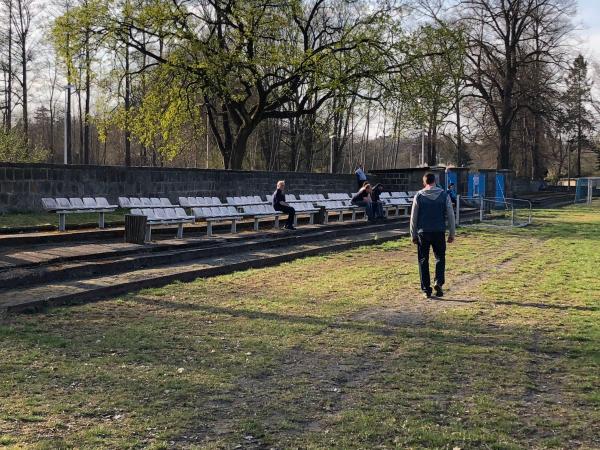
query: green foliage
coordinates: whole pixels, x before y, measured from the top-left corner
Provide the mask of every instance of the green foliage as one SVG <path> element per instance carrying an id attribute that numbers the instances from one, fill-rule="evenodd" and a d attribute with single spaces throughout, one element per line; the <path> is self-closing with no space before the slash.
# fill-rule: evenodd
<path id="1" fill-rule="evenodd" d="M 50 38 L 55 49 L 58 55 L 66 65 L 69 76 L 68 83 L 76 83 L 78 75 L 77 67 L 79 62 L 84 63 L 85 51 L 91 47 L 91 40 L 97 41 L 97 35 L 101 32 L 102 24 L 108 13 L 108 3 L 104 0 L 86 0 L 77 6 L 70 9 L 61 16 L 56 18 L 50 31 Z M 95 45 L 99 45 L 96 41 Z"/>
<path id="2" fill-rule="evenodd" d="M 413 53 L 408 73 L 403 75 L 408 81 L 404 87 L 403 98 L 409 103 L 412 109 L 412 116 L 417 125 L 437 126 L 443 122 L 456 100 L 456 86 L 462 84 L 466 46 L 464 34 L 461 28 L 440 24 L 435 26 L 431 25 L 424 25 L 412 36 L 410 47 Z"/>
<path id="3" fill-rule="evenodd" d="M 30 147 L 28 144 L 26 137 L 21 130 L 15 128 L 7 132 L 5 131 L 0 131 L 0 161 L 4 162 L 23 163 L 36 163 L 48 161 L 49 151 L 38 146 Z"/>
<path id="4" fill-rule="evenodd" d="M 184 80 L 180 77 L 177 69 L 165 65 L 143 75 L 143 82 L 138 81 L 137 103 L 127 111 L 122 105 L 111 111 L 106 110 L 102 120 L 98 121 L 101 130 L 100 137 L 102 141 L 106 141 L 106 131 L 113 125 L 120 129 L 131 131 L 131 137 L 147 148 L 152 149 L 161 154 L 164 159 L 169 161 L 176 157 L 182 148 L 189 147 L 191 142 L 198 141 L 206 130 L 202 126 L 202 104 L 199 95 L 194 95 L 185 88 Z"/>

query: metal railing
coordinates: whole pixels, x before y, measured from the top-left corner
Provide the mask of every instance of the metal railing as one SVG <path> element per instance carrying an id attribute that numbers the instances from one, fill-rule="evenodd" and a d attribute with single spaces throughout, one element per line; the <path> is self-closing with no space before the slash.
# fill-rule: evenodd
<path id="1" fill-rule="evenodd" d="M 456 223 L 460 225 L 461 209 L 466 210 L 479 210 L 479 222 L 486 225 L 499 226 L 521 227 L 526 226 L 532 223 L 532 204 L 530 200 L 511 198 L 494 198 L 457 196 L 457 203 L 455 212 L 456 216 Z"/>

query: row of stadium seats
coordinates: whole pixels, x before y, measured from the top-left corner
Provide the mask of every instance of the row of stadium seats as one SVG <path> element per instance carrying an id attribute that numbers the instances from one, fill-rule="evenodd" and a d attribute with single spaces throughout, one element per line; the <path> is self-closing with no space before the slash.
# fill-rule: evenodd
<path id="1" fill-rule="evenodd" d="M 131 214 L 139 214 L 147 216 L 149 225 L 165 225 L 167 219 L 171 225 L 175 221 L 179 225 L 189 222 L 190 218 L 204 220 L 207 224 L 207 234 L 211 236 L 213 222 L 230 221 L 234 233 L 236 228 L 236 221 L 250 217 L 254 222 L 254 229 L 258 231 L 260 219 L 273 218 L 277 227 L 281 213 L 274 210 L 268 196 L 251 195 L 253 196 L 227 197 L 225 204 L 217 197 L 179 197 L 179 204 L 173 204 L 167 197 L 118 197 L 118 205 L 110 205 L 105 197 L 63 198 L 46 198 L 42 199 L 44 209 L 59 214 L 59 231 L 65 231 L 66 214 L 92 212 L 99 213 L 99 227 L 104 228 L 104 213 L 115 211 L 118 207 L 130 210 Z M 352 213 L 352 220 L 356 220 L 357 211 L 364 212 L 363 209 L 351 204 L 352 194 L 342 193 L 328 193 L 327 198 L 322 194 L 286 194 L 286 201 L 292 204 L 298 214 L 308 216 L 310 224 L 314 223 L 314 217 L 321 207 L 325 208 L 325 223 L 329 222 L 329 213 L 337 214 L 342 221 L 345 213 Z M 395 216 L 407 215 L 410 205 L 410 196 L 414 192 L 385 192 L 381 196 L 386 212 L 395 211 Z M 182 236 L 182 228 L 178 227 L 178 237 Z M 183 208 L 189 208 L 190 214 L 187 214 Z"/>

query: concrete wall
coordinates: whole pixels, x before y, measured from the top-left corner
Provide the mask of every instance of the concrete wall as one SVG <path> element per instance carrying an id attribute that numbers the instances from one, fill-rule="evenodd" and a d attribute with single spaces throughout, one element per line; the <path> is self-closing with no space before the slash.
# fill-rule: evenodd
<path id="1" fill-rule="evenodd" d="M 285 179 L 288 193 L 303 193 L 353 192 L 357 189 L 354 175 L 281 172 L 237 171 L 139 167 L 131 168 L 112 166 L 70 166 L 47 164 L 18 164 L 0 163 L 0 212 L 15 211 L 40 211 L 42 197 L 60 197 L 106 196 L 112 202 L 116 202 L 118 196 L 157 196 L 168 197 L 175 202 L 179 196 L 217 196 L 223 199 L 227 196 L 240 195 L 261 195 L 270 194 L 274 191 L 276 180 Z"/>
<path id="2" fill-rule="evenodd" d="M 445 180 L 445 168 L 435 167 L 430 168 L 412 168 L 384 170 L 374 170 L 372 176 L 377 182 L 381 182 L 384 186 L 384 190 L 389 191 L 417 191 L 423 188 L 423 177 L 426 173 L 431 172 L 436 173 L 441 179 Z M 453 169 L 459 172 L 458 181 L 458 193 L 466 192 L 466 181 L 467 169 Z"/>

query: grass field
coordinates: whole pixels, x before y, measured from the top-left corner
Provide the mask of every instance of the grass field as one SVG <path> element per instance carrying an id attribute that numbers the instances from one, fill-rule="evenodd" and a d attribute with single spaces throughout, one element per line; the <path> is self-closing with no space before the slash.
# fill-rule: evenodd
<path id="1" fill-rule="evenodd" d="M 419 295 L 414 250 L 407 239 L 389 244 L 295 261 L 284 265 L 140 292 L 110 301 L 10 318 L 0 325 L 0 446 L 51 448 L 324 448 L 393 448 L 488 449 L 600 448 L 600 207 L 537 211 L 534 226 L 517 230 L 463 229 L 449 251 L 447 295 L 443 300 L 425 300 Z"/>
<path id="2" fill-rule="evenodd" d="M 8 213 L 4 214 L 0 214 L 0 234 L 3 228 L 34 227 L 38 227 L 51 226 L 58 227 L 58 215 L 49 213 Z M 97 225 L 98 221 L 98 213 L 84 213 L 80 214 L 68 214 L 66 219 L 67 223 L 67 230 L 69 225 L 75 225 L 88 224 L 92 226 Z M 114 212 L 105 214 L 105 220 L 107 223 L 112 222 L 123 222 L 125 210 L 118 210 Z"/>

